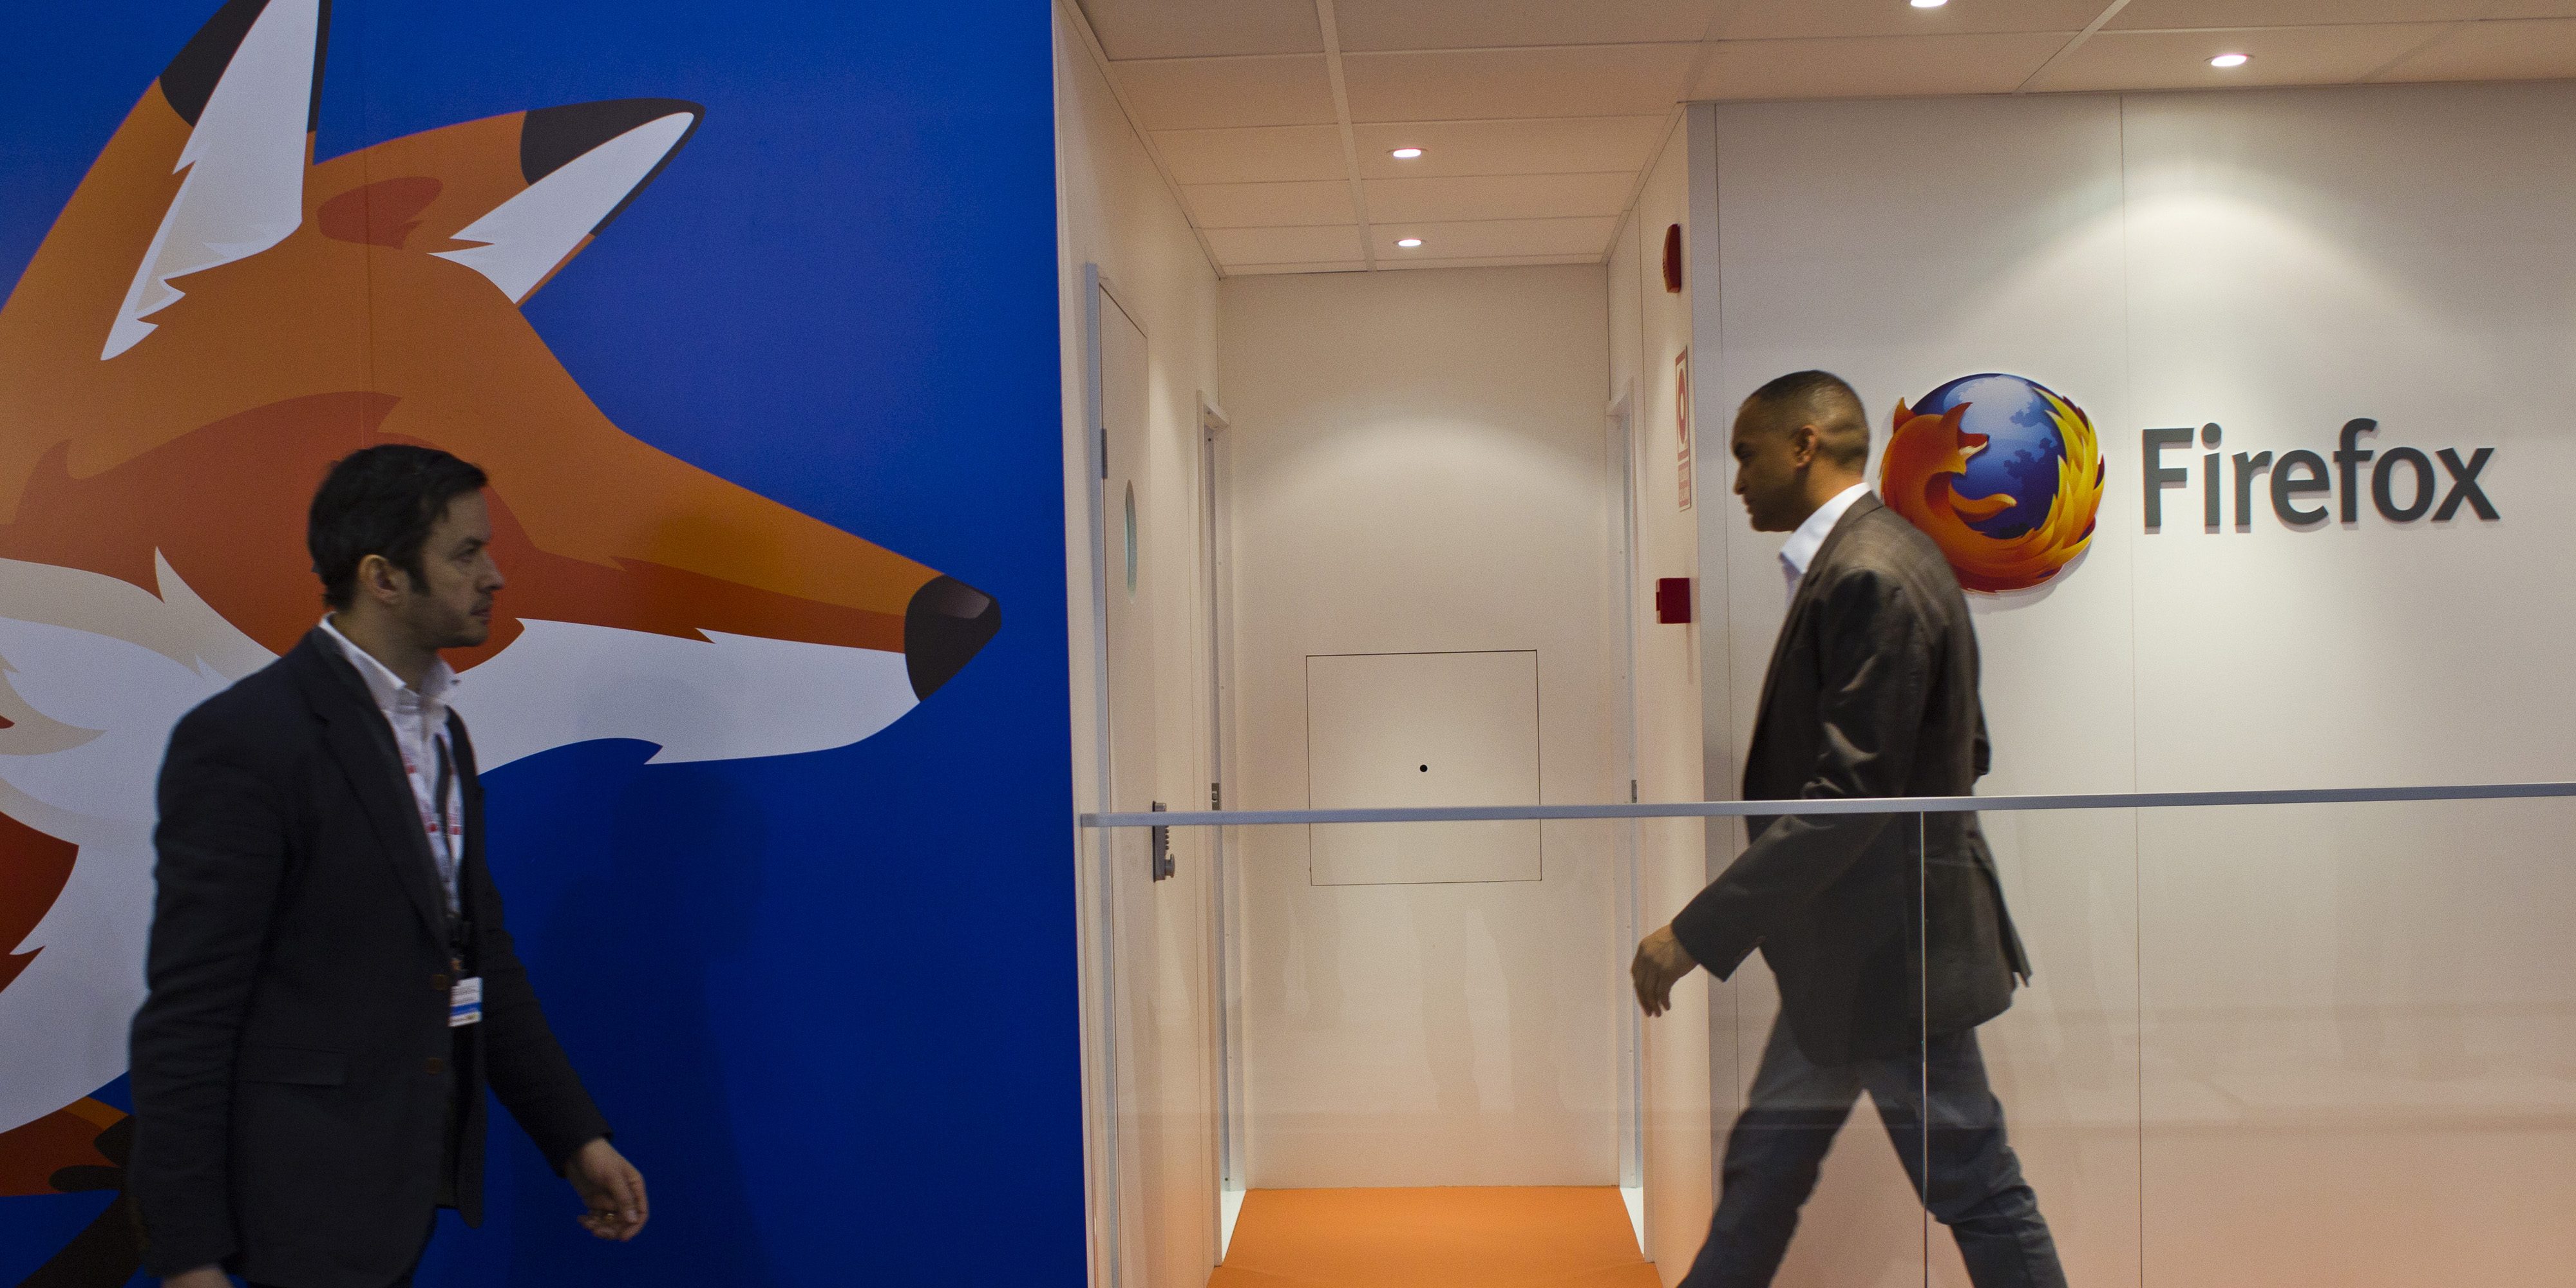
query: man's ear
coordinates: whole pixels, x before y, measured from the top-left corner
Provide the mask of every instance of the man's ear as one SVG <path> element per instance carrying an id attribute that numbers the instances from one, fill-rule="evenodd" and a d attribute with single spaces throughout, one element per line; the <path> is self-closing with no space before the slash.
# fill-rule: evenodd
<path id="1" fill-rule="evenodd" d="M 1812 465 L 1819 455 L 1821 447 L 1821 436 L 1817 427 L 1811 424 L 1801 424 L 1789 432 L 1789 446 L 1793 464 L 1802 469 Z"/>
<path id="2" fill-rule="evenodd" d="M 381 603 L 389 604 L 410 588 L 409 575 L 379 554 L 368 554 L 362 558 L 356 570 L 355 581 L 358 592 Z"/>

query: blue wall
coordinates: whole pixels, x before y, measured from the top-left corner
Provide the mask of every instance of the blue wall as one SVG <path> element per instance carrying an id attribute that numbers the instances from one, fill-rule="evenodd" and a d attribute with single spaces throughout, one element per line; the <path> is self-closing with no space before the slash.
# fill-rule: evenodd
<path id="1" fill-rule="evenodd" d="M 492 863 L 549 1015 L 653 1192 L 652 1226 L 632 1245 L 595 1244 L 573 1224 L 578 1204 L 503 1114 L 495 1118 L 487 1227 L 469 1232 L 447 1213 L 422 1276 L 427 1285 L 960 1283 L 1007 1268 L 1011 1283 L 1078 1284 L 1084 1261 L 1063 573 L 1049 13 L 1042 3 L 680 5 L 657 0 L 342 0 L 335 6 L 317 156 L 521 107 L 648 95 L 703 103 L 704 126 L 642 198 L 526 307 L 529 318 L 605 413 L 649 444 L 994 593 L 1005 611 L 1002 633 L 952 682 L 883 734 L 842 750 L 776 759 L 646 767 L 642 743 L 580 743 L 490 774 Z M 12 282 L 119 119 L 218 0 L 0 8 L 0 282 Z M 105 1203 L 97 1194 L 0 1199 L 0 1284 L 14 1284 Z"/>

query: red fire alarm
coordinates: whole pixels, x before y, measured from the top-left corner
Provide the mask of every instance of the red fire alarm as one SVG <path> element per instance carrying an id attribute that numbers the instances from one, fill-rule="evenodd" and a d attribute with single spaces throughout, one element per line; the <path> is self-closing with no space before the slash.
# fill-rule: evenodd
<path id="1" fill-rule="evenodd" d="M 1693 622 L 1692 595 L 1692 579 L 1685 577 L 1669 577 L 1656 580 L 1655 605 L 1659 624 L 1687 624 Z"/>
<path id="2" fill-rule="evenodd" d="M 1662 272 L 1665 288 L 1668 293 L 1679 293 L 1683 288 L 1683 268 L 1682 233 L 1680 225 L 1674 224 L 1669 226 L 1663 242 L 1662 255 Z"/>

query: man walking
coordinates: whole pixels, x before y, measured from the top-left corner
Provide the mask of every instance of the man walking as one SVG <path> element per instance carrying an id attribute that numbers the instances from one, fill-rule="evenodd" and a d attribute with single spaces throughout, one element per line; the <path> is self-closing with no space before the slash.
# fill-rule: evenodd
<path id="1" fill-rule="evenodd" d="M 129 1183 L 145 1236 L 146 1268 L 173 1288 L 224 1288 L 226 1269 L 275 1288 L 379 1288 L 408 1284 L 441 1206 L 479 1224 L 486 1082 L 588 1207 L 580 1222 L 600 1238 L 631 1239 L 646 1221 L 646 1194 L 550 1031 L 515 951 L 484 859 L 482 797 L 464 724 L 445 704 L 456 679 L 438 650 L 483 644 L 502 577 L 493 561 L 481 470 L 435 449 L 390 444 L 361 450 L 334 466 L 311 505 L 307 541 L 330 613 L 287 655 L 190 712 L 174 731 L 159 781 L 155 909 L 148 954 L 148 997 L 133 1021 L 131 1063 L 136 1129 Z"/>
<path id="2" fill-rule="evenodd" d="M 1857 1097 L 1867 1092 L 1930 1213 L 1950 1228 L 1977 1288 L 2064 1288 L 2054 1244 L 2007 1140 L 2001 1107 L 1988 1086 L 1974 1028 L 2004 1011 L 2029 970 L 1973 814 L 1754 817 L 1749 847 L 1670 923 L 1641 942 L 1631 976 L 1648 1015 L 1667 1010 L 1672 986 L 1698 964 L 1724 979 L 1758 946 L 1779 982 L 1781 1011 L 1725 1154 L 1721 1200 L 1685 1288 L 1760 1288 L 1772 1281 L 1835 1133 Z M 1746 762 L 1743 797 L 1779 800 L 1968 795 L 1988 764 L 1973 625 L 1957 581 L 1935 544 L 1871 495 L 1861 479 L 1869 448 L 1866 414 L 1851 386 L 1829 373 L 1808 370 L 1770 381 L 1744 402 L 1731 433 L 1737 484 L 1755 530 L 1791 533 L 1780 554 L 1790 596 Z"/>

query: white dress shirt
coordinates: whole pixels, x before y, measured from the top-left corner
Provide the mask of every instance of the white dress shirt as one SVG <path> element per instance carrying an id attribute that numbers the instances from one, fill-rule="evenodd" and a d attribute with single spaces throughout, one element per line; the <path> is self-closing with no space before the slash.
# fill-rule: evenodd
<path id="1" fill-rule="evenodd" d="M 1849 508 L 1869 490 L 1865 483 L 1856 483 L 1836 495 L 1815 510 L 1789 537 L 1779 554 L 1789 594 L 1793 598 L 1804 574 L 1832 530 Z"/>
<path id="2" fill-rule="evenodd" d="M 438 871 L 450 915 L 460 911 L 457 868 L 462 846 L 461 807 L 462 785 L 457 781 L 447 737 L 448 697 L 458 682 L 455 672 L 443 659 L 436 659 L 416 690 L 377 659 L 341 634 L 326 615 L 319 628 L 336 643 L 359 674 L 392 731 Z M 437 799 L 443 777 L 446 799 Z"/>

